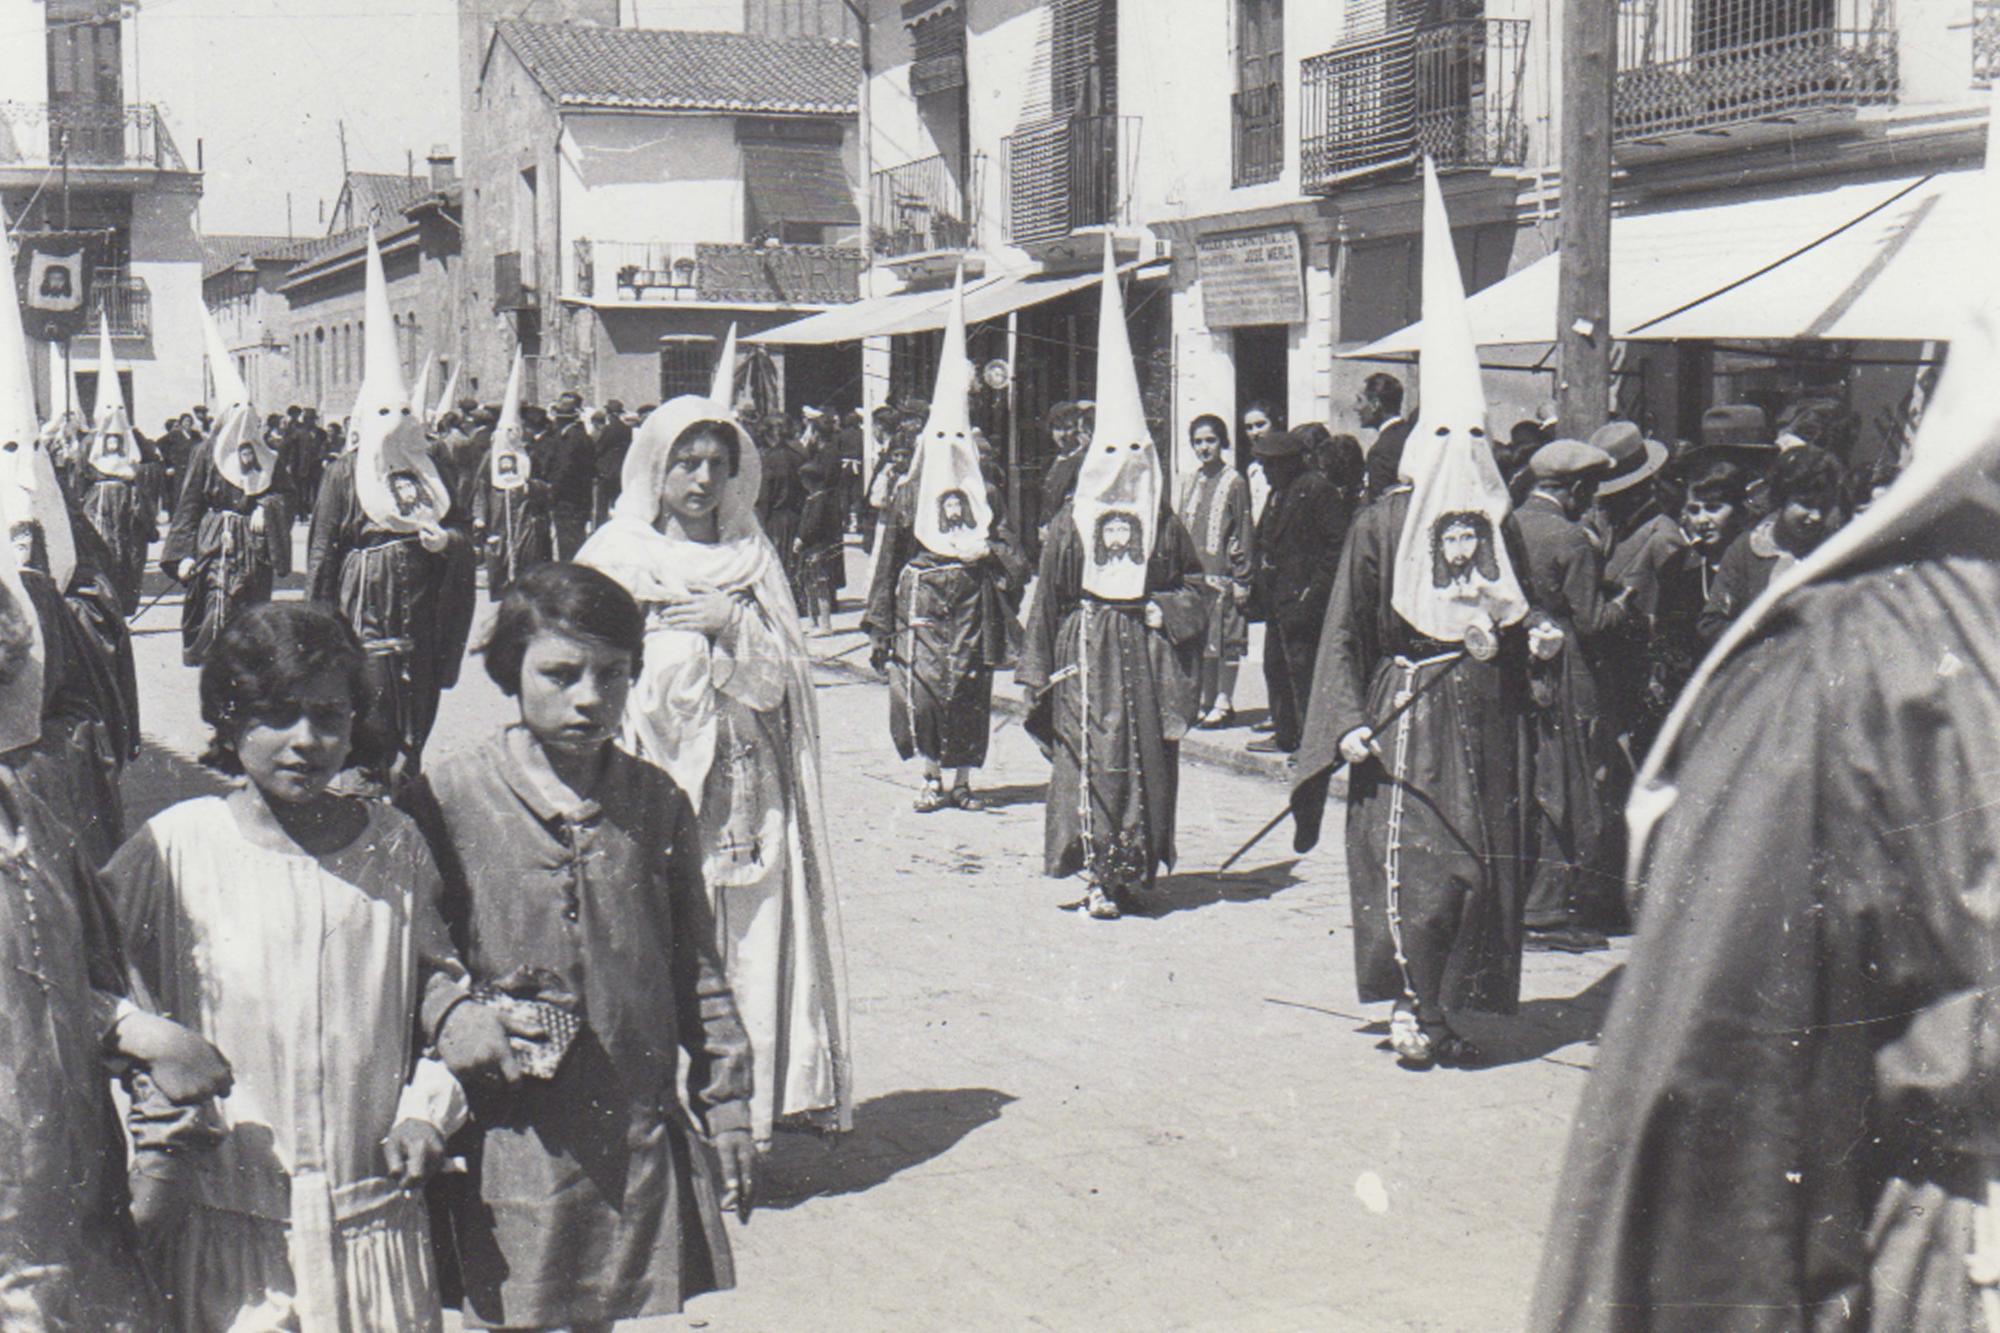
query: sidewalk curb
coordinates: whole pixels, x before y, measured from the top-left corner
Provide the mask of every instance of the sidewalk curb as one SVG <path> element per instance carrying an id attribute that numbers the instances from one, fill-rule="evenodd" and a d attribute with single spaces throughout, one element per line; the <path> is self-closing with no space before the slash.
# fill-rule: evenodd
<path id="1" fill-rule="evenodd" d="M 1289 787 L 1292 779 L 1291 768 L 1284 755 L 1258 755 L 1246 751 L 1238 744 L 1213 738 L 1200 732 L 1190 732 L 1179 745 L 1182 759 L 1200 766 L 1234 773 Z M 854 683 L 872 684 L 886 689 L 886 682 L 865 664 L 852 660 L 815 657 L 813 667 Z M 1025 701 L 1014 693 L 996 689 L 992 704 L 994 712 L 1018 720 L 1026 715 Z M 1336 775 L 1329 798 L 1344 797 L 1345 789 L 1344 775 Z"/>

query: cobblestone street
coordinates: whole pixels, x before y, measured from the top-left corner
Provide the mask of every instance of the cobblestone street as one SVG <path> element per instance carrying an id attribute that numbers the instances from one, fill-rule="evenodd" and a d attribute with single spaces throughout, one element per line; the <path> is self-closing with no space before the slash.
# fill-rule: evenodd
<path id="1" fill-rule="evenodd" d="M 1514 1329 L 1523 1319 L 1565 1134 L 1619 955 L 1529 955 L 1521 1018 L 1467 1024 L 1498 1062 L 1484 1072 L 1403 1073 L 1380 1043 L 1387 1013 L 1356 1004 L 1337 817 L 1328 844 L 1296 861 L 1281 830 L 1228 877 L 1213 870 L 1284 798 L 1278 782 L 1184 763 L 1178 865 L 1144 914 L 1105 924 L 1061 909 L 1081 888 L 1040 877 L 1044 763 L 1015 720 L 1002 727 L 980 784 L 992 809 L 916 815 L 917 770 L 897 763 L 885 732 L 886 688 L 844 670 L 859 652 L 821 673 L 829 807 L 843 899 L 859 1104 L 855 1134 L 837 1145 L 781 1133 L 750 1224 L 733 1228 L 740 1287 L 649 1327 L 712 1329 Z M 149 746 L 126 782 L 134 824 L 168 801 L 215 785 L 191 760 L 202 742 L 192 673 L 178 664 L 177 606 L 170 598 L 136 626 Z M 455 751 L 512 713 L 473 660 L 445 704 L 432 753 Z M 821 641 L 828 656 L 856 640 L 849 633 Z"/>

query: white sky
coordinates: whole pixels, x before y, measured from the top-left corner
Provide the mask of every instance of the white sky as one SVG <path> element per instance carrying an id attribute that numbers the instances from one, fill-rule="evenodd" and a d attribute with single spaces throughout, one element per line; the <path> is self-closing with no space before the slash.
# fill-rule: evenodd
<path id="1" fill-rule="evenodd" d="M 341 181 L 337 121 L 346 120 L 349 161 L 354 170 L 401 172 L 411 151 L 420 175 L 434 143 L 458 144 L 457 20 L 455 0 L 142 0 L 137 21 L 139 87 L 127 100 L 160 103 L 183 154 L 193 166 L 196 139 L 204 140 L 206 176 L 200 218 L 205 231 L 286 234 L 286 191 L 293 195 L 293 235 L 321 235 L 320 203 L 331 209 Z"/>

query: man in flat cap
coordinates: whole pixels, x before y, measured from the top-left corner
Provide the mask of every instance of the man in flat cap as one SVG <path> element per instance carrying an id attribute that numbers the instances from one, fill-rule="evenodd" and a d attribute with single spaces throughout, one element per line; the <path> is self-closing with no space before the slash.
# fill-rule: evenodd
<path id="1" fill-rule="evenodd" d="M 1611 883 L 1584 882 L 1607 824 L 1603 793 L 1614 751 L 1613 729 L 1600 700 L 1598 677 L 1609 636 L 1626 618 L 1625 590 L 1607 596 L 1603 554 L 1583 524 L 1602 480 L 1617 466 L 1610 453 L 1580 441 L 1561 438 L 1540 448 L 1528 461 L 1532 489 L 1516 513 L 1532 585 L 1561 638 L 1530 633 L 1530 738 L 1533 776 L 1525 852 L 1529 873 L 1524 921 L 1527 948 L 1579 952 L 1606 947 L 1604 936 L 1588 923 L 1610 916 Z"/>
<path id="2" fill-rule="evenodd" d="M 1257 524 L 1250 607 L 1266 624 L 1263 658 L 1273 732 L 1248 744 L 1251 751 L 1291 754 L 1299 745 L 1325 614 L 1341 553 L 1338 540 L 1346 525 L 1335 518 L 1341 502 L 1327 476 L 1307 465 L 1301 431 L 1271 431 L 1254 438 L 1253 451 L 1273 489 Z"/>

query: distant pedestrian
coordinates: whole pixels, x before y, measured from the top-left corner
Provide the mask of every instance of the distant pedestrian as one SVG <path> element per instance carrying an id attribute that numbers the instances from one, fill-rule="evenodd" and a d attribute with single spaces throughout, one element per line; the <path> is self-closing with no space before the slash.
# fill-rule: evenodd
<path id="1" fill-rule="evenodd" d="M 1733 543 L 1723 558 L 1698 624 L 1703 639 L 1711 643 L 1720 637 L 1729 623 L 1762 592 L 1772 579 L 1808 555 L 1844 522 L 1843 501 L 1845 478 L 1837 458 L 1815 445 L 1801 445 L 1781 452 L 1768 473 L 1768 494 L 1773 510 Z"/>
<path id="2" fill-rule="evenodd" d="M 1402 382 L 1388 372 L 1375 372 L 1368 376 L 1357 396 L 1355 406 L 1360 425 L 1377 433 L 1367 452 L 1367 488 L 1369 499 L 1377 498 L 1395 487 L 1399 483 L 1401 457 L 1411 429 L 1411 421 L 1405 413 L 1405 394 Z"/>
<path id="3" fill-rule="evenodd" d="M 1319 639 L 1352 512 L 1326 476 L 1306 464 L 1305 449 L 1308 427 L 1295 431 L 1258 437 L 1257 456 L 1271 480 L 1272 492 L 1255 536 L 1255 570 L 1249 607 L 1266 625 L 1263 662 L 1273 734 L 1250 742 L 1252 751 L 1290 754 L 1298 748 L 1312 684 Z"/>
<path id="4" fill-rule="evenodd" d="M 1206 616 L 1199 696 L 1201 728 L 1225 728 L 1235 722 L 1234 698 L 1240 661 L 1247 651 L 1248 627 L 1245 611 L 1250 596 L 1253 567 L 1253 536 L 1247 485 L 1231 459 L 1227 426 L 1219 416 L 1203 413 L 1190 425 L 1190 444 L 1198 465 L 1184 481 L 1177 513 L 1191 539 L 1201 570 L 1187 579 L 1202 595 Z"/>
<path id="5" fill-rule="evenodd" d="M 572 560 L 593 527 L 597 464 L 595 442 L 581 415 L 581 397 L 572 391 L 561 394 L 551 414 L 555 435 L 549 450 L 551 465 L 542 472 L 549 486 L 549 501 L 556 560 Z"/>
<path id="6" fill-rule="evenodd" d="M 632 428 L 625 418 L 625 407 L 620 399 L 612 398 L 605 404 L 605 422 L 593 441 L 594 456 L 593 529 L 607 521 L 620 492 L 623 463 L 632 439 Z"/>

